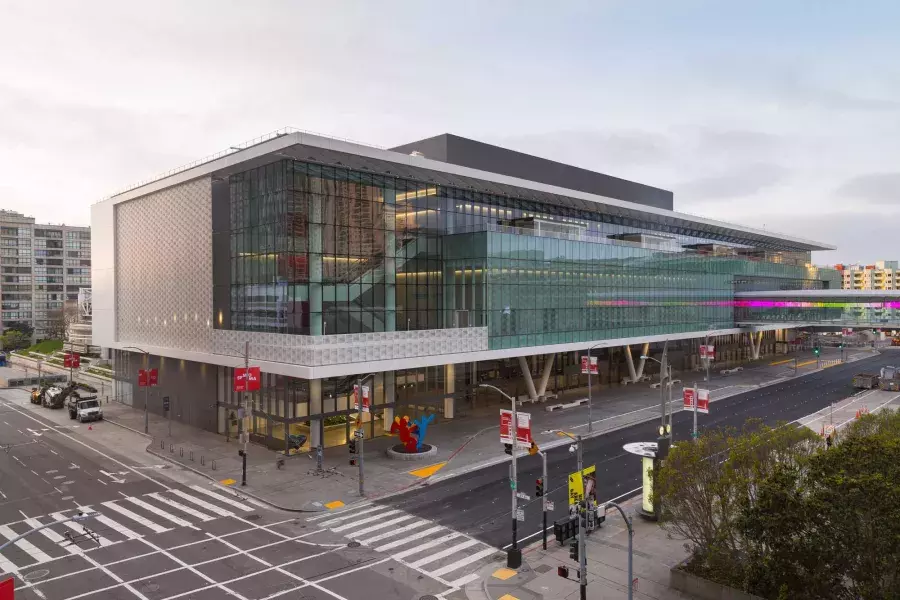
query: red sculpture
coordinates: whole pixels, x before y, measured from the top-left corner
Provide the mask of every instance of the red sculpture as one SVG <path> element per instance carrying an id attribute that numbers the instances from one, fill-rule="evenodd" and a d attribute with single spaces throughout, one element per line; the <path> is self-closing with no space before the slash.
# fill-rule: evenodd
<path id="1" fill-rule="evenodd" d="M 418 432 L 418 426 L 414 423 L 411 427 L 409 423 L 410 420 L 408 416 L 404 416 L 403 418 L 395 417 L 390 429 L 390 433 L 399 435 L 400 439 L 408 453 L 415 453 L 417 447 L 418 439 L 414 434 Z"/>

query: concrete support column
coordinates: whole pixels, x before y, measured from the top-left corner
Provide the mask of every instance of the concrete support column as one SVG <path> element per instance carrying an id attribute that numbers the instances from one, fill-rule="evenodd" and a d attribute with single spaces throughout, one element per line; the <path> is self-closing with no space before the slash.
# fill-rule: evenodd
<path id="1" fill-rule="evenodd" d="M 763 332 L 762 331 L 758 332 L 751 332 L 750 337 L 752 356 L 753 360 L 757 360 L 759 357 L 761 345 L 763 337 Z"/>
<path id="2" fill-rule="evenodd" d="M 446 394 L 455 394 L 455 365 L 449 364 L 444 367 L 444 390 Z M 450 396 L 444 398 L 443 402 L 444 408 L 444 418 L 450 419 L 454 418 L 455 398 Z"/>
<path id="3" fill-rule="evenodd" d="M 322 431 L 321 417 L 315 417 L 322 414 L 322 384 L 321 379 L 314 379 L 309 381 L 309 405 L 310 427 L 310 446 L 312 450 L 322 443 L 321 435 Z"/>
<path id="4" fill-rule="evenodd" d="M 638 377 L 636 371 L 631 350 L 630 345 L 626 345 L 624 348 L 627 367 L 629 372 L 630 379 L 632 382 L 636 382 Z"/>
<path id="5" fill-rule="evenodd" d="M 322 288 L 323 276 L 323 221 L 324 213 L 322 195 L 313 192 L 310 196 L 309 215 L 309 236 L 308 240 L 309 246 L 309 290 L 310 312 L 310 335 L 323 335 L 323 292 Z"/>
<path id="6" fill-rule="evenodd" d="M 545 361 L 543 367 L 540 383 L 537 392 L 537 396 L 541 397 L 545 396 L 552 368 L 555 358 L 555 354 L 549 354 L 544 357 Z"/>
<path id="7" fill-rule="evenodd" d="M 217 433 L 221 434 L 225 434 L 227 425 L 227 410 L 224 404 L 225 402 L 225 368 L 219 365 L 217 368 Z"/>
<path id="8" fill-rule="evenodd" d="M 382 374 L 383 378 L 384 396 L 384 404 L 386 405 L 383 412 L 383 416 L 385 428 L 385 432 L 388 432 L 394 419 L 394 404 L 396 400 L 395 371 L 387 371 Z"/>
<path id="9" fill-rule="evenodd" d="M 649 356 L 649 352 L 650 346 L 649 341 L 643 345 L 641 356 L 636 371 L 636 379 L 640 379 L 643 375 L 644 368 L 646 364 L 647 360 L 645 357 Z"/>
<path id="10" fill-rule="evenodd" d="M 384 271 L 385 293 L 385 331 L 396 331 L 396 210 L 395 206 L 396 200 L 396 190 L 385 188 L 384 193 Z"/>
<path id="11" fill-rule="evenodd" d="M 519 365 L 525 380 L 530 400 L 537 400 L 537 394 L 526 357 L 522 356 L 518 357 Z"/>

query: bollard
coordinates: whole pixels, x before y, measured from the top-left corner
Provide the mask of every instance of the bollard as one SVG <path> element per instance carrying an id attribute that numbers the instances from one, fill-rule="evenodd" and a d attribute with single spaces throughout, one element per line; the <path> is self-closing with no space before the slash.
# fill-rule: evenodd
<path id="1" fill-rule="evenodd" d="M 189 453 L 189 460 L 193 462 L 194 462 L 194 454 L 192 449 Z"/>
<path id="2" fill-rule="evenodd" d="M 170 448 L 168 449 L 171 451 L 169 452 L 174 454 L 174 445 L 172 444 L 170 444 Z"/>
<path id="3" fill-rule="evenodd" d="M 214 460 L 212 460 L 211 463 L 212 470 L 216 470 L 216 461 Z"/>
<path id="4" fill-rule="evenodd" d="M 164 440 L 160 440 L 161 449 L 165 449 L 165 442 Z"/>
<path id="5" fill-rule="evenodd" d="M 180 447 L 180 457 L 182 457 L 182 459 L 184 455 L 183 448 L 183 447 Z"/>
<path id="6" fill-rule="evenodd" d="M 203 455 L 201 455 L 200 460 L 201 466 L 205 466 L 205 456 Z"/>

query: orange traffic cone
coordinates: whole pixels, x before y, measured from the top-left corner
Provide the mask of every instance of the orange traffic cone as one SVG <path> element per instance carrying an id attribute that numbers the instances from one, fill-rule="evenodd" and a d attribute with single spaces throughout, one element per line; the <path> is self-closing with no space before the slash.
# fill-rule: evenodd
<path id="1" fill-rule="evenodd" d="M 857 409 L 855 418 L 858 419 L 860 418 L 860 410 L 858 410 Z"/>
<path id="2" fill-rule="evenodd" d="M 92 425 L 89 425 L 88 430 L 92 430 Z"/>
<path id="3" fill-rule="evenodd" d="M 824 424 L 823 423 L 820 434 L 823 438 L 825 435 Z"/>

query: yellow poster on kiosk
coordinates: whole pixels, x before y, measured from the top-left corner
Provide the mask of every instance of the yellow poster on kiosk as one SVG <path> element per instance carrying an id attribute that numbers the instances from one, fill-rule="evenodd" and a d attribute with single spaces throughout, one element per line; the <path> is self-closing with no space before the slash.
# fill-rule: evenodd
<path id="1" fill-rule="evenodd" d="M 578 472 L 571 473 L 568 478 L 568 491 L 569 507 L 573 506 L 583 499 L 585 492 L 582 485 L 582 476 L 583 474 L 584 484 L 587 488 L 587 495 L 596 502 L 596 469 L 595 464 L 585 468 L 580 475 Z"/>

